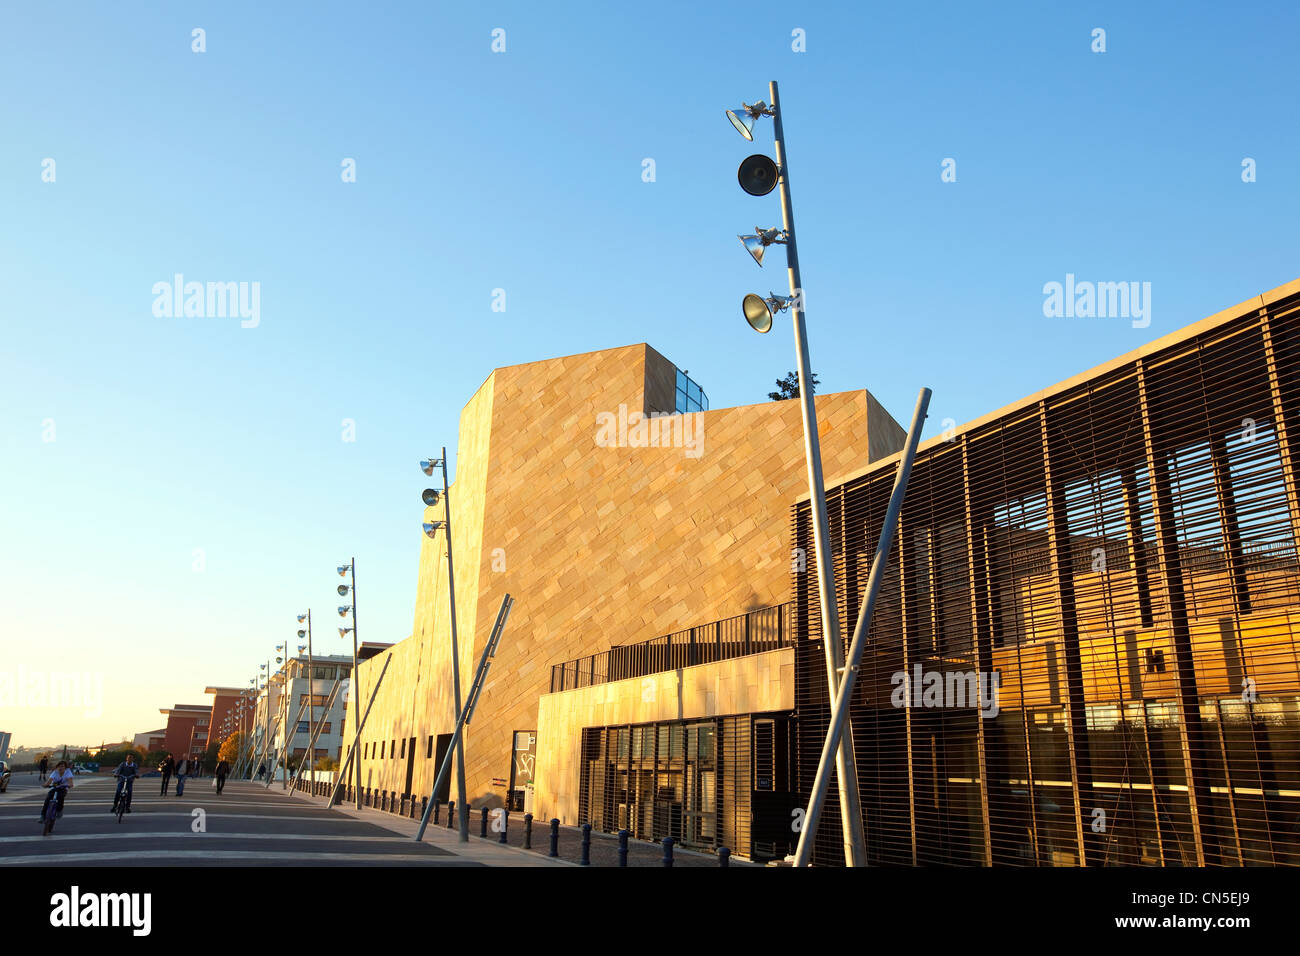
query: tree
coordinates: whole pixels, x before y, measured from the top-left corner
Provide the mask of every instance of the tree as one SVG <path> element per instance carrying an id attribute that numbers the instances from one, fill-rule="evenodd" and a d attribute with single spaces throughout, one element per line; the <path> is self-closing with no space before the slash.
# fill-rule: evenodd
<path id="1" fill-rule="evenodd" d="M 168 752 L 164 750 L 154 750 L 146 753 L 140 765 L 147 770 L 152 770 L 165 761 Z"/>
<path id="2" fill-rule="evenodd" d="M 134 754 L 137 764 L 144 766 L 140 750 L 126 742 L 103 748 L 93 759 L 99 763 L 102 768 L 113 768 L 125 761 L 127 754 Z"/>
<path id="3" fill-rule="evenodd" d="M 213 740 L 207 747 L 203 755 L 202 760 L 205 767 L 215 767 L 219 757 L 220 741 Z"/>
<path id="4" fill-rule="evenodd" d="M 323 756 L 317 759 L 314 769 L 322 771 L 333 771 L 339 769 L 339 762 L 336 758 L 329 756 Z"/>
<path id="5" fill-rule="evenodd" d="M 226 761 L 233 765 L 237 760 L 244 744 L 244 734 L 238 731 L 229 735 L 220 744 L 216 759 Z"/>
<path id="6" fill-rule="evenodd" d="M 799 398 L 800 392 L 797 372 L 791 371 L 786 377 L 776 380 L 779 391 L 768 393 L 768 398 L 775 401 Z M 811 377 L 811 389 L 815 394 L 815 389 L 819 385 L 818 376 L 812 372 Z"/>

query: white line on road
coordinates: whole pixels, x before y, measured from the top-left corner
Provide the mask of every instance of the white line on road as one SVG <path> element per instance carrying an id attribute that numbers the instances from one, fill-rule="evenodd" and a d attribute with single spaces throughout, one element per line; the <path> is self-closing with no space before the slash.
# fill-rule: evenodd
<path id="1" fill-rule="evenodd" d="M 284 861 L 303 863 L 336 863 L 350 861 L 379 864 L 418 863 L 433 865 L 467 866 L 482 865 L 471 860 L 449 855 L 403 854 L 287 852 L 200 850 L 161 850 L 157 851 L 133 851 L 126 857 L 119 851 L 105 852 L 59 853 L 0 858 L 7 865 L 61 865 L 101 861 L 119 866 L 125 862 L 153 859 L 176 862 L 183 859 L 212 861 L 247 860 L 259 862 Z"/>
<path id="2" fill-rule="evenodd" d="M 374 843 L 414 843 L 409 837 L 356 835 L 330 835 L 266 833 L 195 832 L 188 830 L 146 832 L 142 831 L 116 830 L 105 833 L 91 833 L 61 834 L 56 830 L 54 838 L 59 844 L 67 841 L 115 839 L 120 836 L 129 839 L 159 839 L 170 838 L 245 839 L 262 841 L 275 840 L 300 840 L 316 842 L 351 841 Z M 50 841 L 43 835 L 27 836 L 7 836 L 3 838 L 5 844 Z M 6 857 L 0 855 L 0 861 L 7 861 Z"/>
<path id="3" fill-rule="evenodd" d="M 299 816 L 256 814 L 220 814 L 209 810 L 205 815 L 206 822 L 219 821 L 267 820 L 282 822 L 293 821 L 311 823 L 346 822 L 365 822 L 342 816 Z M 192 813 L 185 811 L 137 811 L 127 816 L 127 820 L 133 817 L 139 819 L 141 815 L 146 816 L 146 822 L 164 817 L 173 818 L 182 818 L 188 821 L 194 819 Z M 59 821 L 72 820 L 102 819 L 106 821 L 115 818 L 105 809 L 102 813 L 80 812 L 65 812 Z M 30 810 L 25 814 L 0 815 L 0 821 L 31 819 L 34 824 L 37 820 L 30 817 Z"/>

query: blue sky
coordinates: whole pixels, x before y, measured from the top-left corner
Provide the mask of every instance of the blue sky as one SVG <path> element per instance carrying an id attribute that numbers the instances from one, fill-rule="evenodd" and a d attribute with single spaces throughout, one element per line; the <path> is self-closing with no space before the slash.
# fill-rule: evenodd
<path id="1" fill-rule="evenodd" d="M 202 702 L 207 684 L 243 685 L 308 605 L 316 610 L 318 651 L 339 651 L 335 564 L 356 555 L 363 639 L 395 641 L 410 633 L 420 536 L 419 458 L 455 441 L 460 408 L 494 367 L 646 340 L 699 381 L 716 407 L 757 402 L 793 364 L 788 321 L 761 338 L 745 327 L 738 306 L 744 292 L 785 292 L 781 253 L 760 272 L 734 236 L 780 222 L 777 197 L 749 198 L 735 184 L 735 166 L 750 152 L 771 150 L 770 120 L 747 145 L 722 115 L 780 80 L 814 365 L 825 391 L 867 387 L 902 421 L 922 384 L 935 389 L 928 434 L 985 413 L 1299 275 L 1295 231 L 1300 160 L 1293 39 L 1300 16 L 1287 4 L 918 5 L 818 5 L 666 4 L 9 4 L 0 10 L 0 316 L 0 568 L 7 590 L 0 727 L 19 745 L 110 739 L 160 726 L 159 706 Z M 260 324 L 242 329 L 238 319 L 155 317 L 152 287 L 179 272 L 189 280 L 260 282 Z M 1151 320 L 1045 318 L 1043 286 L 1070 273 L 1083 280 L 1151 282 Z M 93 675 L 73 706 L 40 704 L 35 684 L 55 671 Z M 943 159 L 955 159 L 957 182 L 940 182 Z M 343 159 L 356 159 L 356 183 L 341 182 Z M 191 51 L 193 28 L 206 30 L 206 53 Z M 506 52 L 492 53 L 492 29 L 505 29 Z M 1106 53 L 1091 52 L 1095 27 L 1106 30 Z M 1245 157 L 1256 160 L 1257 182 L 1241 181 Z M 790 49 L 795 28 L 806 32 L 806 53 Z M 506 311 L 492 312 L 493 289 L 505 289 Z M 55 160 L 55 182 L 42 182 L 44 159 Z M 355 442 L 342 441 L 343 419 L 355 421 Z"/>

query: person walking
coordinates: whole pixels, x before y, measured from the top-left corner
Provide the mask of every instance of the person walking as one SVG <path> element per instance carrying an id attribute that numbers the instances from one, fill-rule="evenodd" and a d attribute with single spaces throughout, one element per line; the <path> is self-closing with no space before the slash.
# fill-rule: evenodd
<path id="1" fill-rule="evenodd" d="M 171 753 L 167 753 L 165 759 L 158 765 L 158 769 L 161 775 L 161 790 L 160 795 L 167 795 L 170 778 L 174 774 L 176 765 Z"/>
<path id="2" fill-rule="evenodd" d="M 257 772 L 257 779 L 262 779 L 266 772 L 266 766 L 264 761 L 259 764 Z"/>
<path id="3" fill-rule="evenodd" d="M 177 781 L 176 794 L 179 797 L 183 795 L 184 784 L 186 776 L 191 771 L 192 761 L 183 755 L 180 760 L 176 762 L 175 771 Z"/>
<path id="4" fill-rule="evenodd" d="M 43 755 L 39 762 L 39 782 L 44 783 L 48 769 L 48 756 Z"/>
<path id="5" fill-rule="evenodd" d="M 216 790 L 218 795 L 222 794 L 226 779 L 230 772 L 230 766 L 229 762 L 225 760 L 221 760 L 217 765 L 215 770 L 216 778 Z"/>

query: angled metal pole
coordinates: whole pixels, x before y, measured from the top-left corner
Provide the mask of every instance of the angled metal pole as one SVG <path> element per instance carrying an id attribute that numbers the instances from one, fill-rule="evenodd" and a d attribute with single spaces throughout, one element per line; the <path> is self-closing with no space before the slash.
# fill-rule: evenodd
<path id="1" fill-rule="evenodd" d="M 432 796 L 422 815 L 420 826 L 414 839 L 418 842 L 422 840 L 433 806 L 434 800 L 448 771 L 452 753 L 456 751 L 463 727 L 470 721 L 480 692 L 486 680 L 486 675 L 514 601 L 510 595 L 506 593 L 490 635 L 480 659 L 473 684 L 464 710 L 458 714 L 451 744 L 442 761 L 432 789 Z"/>
<path id="2" fill-rule="evenodd" d="M 288 777 L 287 758 L 290 748 L 289 743 L 290 739 L 288 725 L 285 725 L 286 744 L 277 755 L 265 786 L 269 789 L 274 772 L 283 764 L 285 771 L 285 789 L 287 790 Z M 305 700 L 299 707 L 292 726 L 296 729 L 297 725 L 301 720 L 304 708 L 310 703 Z M 287 717 L 287 707 L 285 716 Z"/>
<path id="3" fill-rule="evenodd" d="M 783 116 L 776 80 L 769 84 L 774 123 L 775 146 L 783 228 L 787 236 L 786 248 L 801 405 L 813 522 L 813 531 L 829 699 L 834 702 L 843 663 L 843 652 L 833 571 L 830 560 L 830 540 L 815 403 L 811 382 L 811 372 L 801 280 L 789 182 L 789 170 L 783 128 Z M 852 731 L 847 726 L 840 742 L 836 763 L 845 859 L 848 866 L 865 865 L 865 842 Z"/>
<path id="4" fill-rule="evenodd" d="M 865 596 L 857 619 L 844 676 L 833 701 L 832 719 L 822 751 L 811 795 L 796 849 L 794 866 L 808 866 L 819 818 L 829 784 L 831 755 L 840 741 L 841 733 L 848 733 L 850 704 L 863 653 L 875 601 L 884 573 L 931 395 L 931 389 L 921 388 L 906 441 L 870 571 Z"/>
<path id="5" fill-rule="evenodd" d="M 346 758 L 340 767 L 340 771 L 329 801 L 328 806 L 333 807 L 337 798 L 352 762 L 354 753 L 360 753 L 360 747 L 354 743 L 348 750 Z M 364 714 L 358 724 L 358 739 L 360 730 L 367 719 L 381 683 L 391 662 L 391 654 L 385 657 L 384 664 L 373 688 Z M 355 680 L 349 691 L 355 693 Z"/>
<path id="6" fill-rule="evenodd" d="M 327 715 L 332 708 L 342 685 L 342 680 L 336 680 L 324 706 L 324 711 Z M 309 740 L 308 751 L 313 752 L 321 732 L 323 721 L 319 721 L 316 725 Z M 294 790 L 302 774 L 303 764 L 300 763 L 299 768 L 294 774 L 289 787 L 290 792 Z"/>

